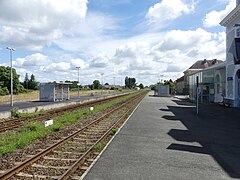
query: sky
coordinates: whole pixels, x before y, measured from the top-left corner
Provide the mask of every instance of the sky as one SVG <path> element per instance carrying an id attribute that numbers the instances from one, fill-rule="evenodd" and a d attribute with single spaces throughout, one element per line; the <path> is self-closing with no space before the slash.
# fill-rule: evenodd
<path id="1" fill-rule="evenodd" d="M 104 83 L 115 84 L 123 85 L 125 76 L 135 77 L 138 83 L 150 85 L 162 80 L 175 80 L 183 75 L 183 72 L 198 60 L 209 59 L 225 60 L 225 49 L 226 39 L 225 28 L 219 25 L 220 21 L 236 6 L 236 0 L 123 0 L 119 1 L 113 0 L 23 0 L 19 1 L 13 0 L 0 0 L 0 66 L 10 66 L 10 55 L 6 47 L 12 47 L 16 49 L 13 53 L 13 65 L 23 82 L 26 73 L 35 75 L 37 81 L 42 82 L 73 80 L 78 81 L 78 71 L 76 67 L 80 66 L 80 85 L 90 84 L 96 79 L 101 80 L 103 78 Z"/>

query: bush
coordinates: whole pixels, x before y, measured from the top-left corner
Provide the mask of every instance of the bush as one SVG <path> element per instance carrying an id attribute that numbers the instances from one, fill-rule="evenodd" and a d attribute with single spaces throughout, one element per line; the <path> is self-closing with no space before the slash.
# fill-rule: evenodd
<path id="1" fill-rule="evenodd" d="M 0 95 L 8 95 L 9 93 L 9 89 L 8 91 L 7 87 L 2 87 L 4 88 L 0 87 Z"/>
<path id="2" fill-rule="evenodd" d="M 19 109 L 15 107 L 11 110 L 11 117 L 20 117 Z"/>

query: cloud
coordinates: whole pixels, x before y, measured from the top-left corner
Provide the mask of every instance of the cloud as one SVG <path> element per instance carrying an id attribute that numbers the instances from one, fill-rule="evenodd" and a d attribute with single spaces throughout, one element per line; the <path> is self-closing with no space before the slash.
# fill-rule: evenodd
<path id="1" fill-rule="evenodd" d="M 164 79 L 175 79 L 181 76 L 183 71 L 191 66 L 196 61 L 200 59 L 225 59 L 225 52 L 226 36 L 225 32 L 216 33 L 212 33 L 200 28 L 190 31 L 176 30 L 172 30 L 168 32 L 152 33 L 147 33 L 124 39 L 106 40 L 99 43 L 95 44 L 93 48 L 102 48 L 101 53 L 95 52 L 95 56 L 88 56 L 81 58 L 74 58 L 68 55 L 58 53 L 57 55 L 53 54 L 53 56 L 39 53 L 37 53 L 21 58 L 16 59 L 17 71 L 20 69 L 21 77 L 24 77 L 26 72 L 35 74 L 40 82 L 72 80 L 77 80 L 77 71 L 76 66 L 80 66 L 80 80 L 82 84 L 90 84 L 96 79 L 101 80 L 101 76 L 100 73 L 104 72 L 104 82 L 112 83 L 113 77 L 117 77 L 119 79 L 123 79 L 127 76 L 135 77 L 137 81 L 147 85 L 154 83 L 159 79 L 159 74 L 164 75 Z M 116 80 L 119 84 L 121 80 Z M 35 62 L 37 58 L 39 62 Z M 33 66 L 25 66 L 30 64 Z"/>
<path id="2" fill-rule="evenodd" d="M 156 46 L 153 48 L 157 49 L 162 50 L 160 51 L 179 49 L 178 50 L 184 51 L 191 47 L 200 47 L 206 42 L 212 39 L 212 34 L 200 28 L 199 28 L 194 31 L 190 31 L 174 30 L 169 31 L 164 37 L 164 39 Z"/>
<path id="3" fill-rule="evenodd" d="M 33 50 L 41 50 L 44 45 L 50 45 L 52 41 L 57 39 L 70 32 L 75 28 L 76 24 L 78 24 L 85 18 L 87 10 L 87 0 L 41 0 L 36 1 L 26 0 L 19 1 L 9 0 L 0 0 L 0 44 L 9 44 L 14 46 L 18 48 L 23 48 Z"/>
<path id="4" fill-rule="evenodd" d="M 203 23 L 204 27 L 208 27 L 209 29 L 209 27 L 220 26 L 220 24 L 219 24 L 227 15 L 228 14 L 234 9 L 236 5 L 236 1 L 234 0 L 222 0 L 227 2 L 227 4 L 224 10 L 218 11 L 214 10 L 206 14 L 205 18 L 203 19 Z"/>
<path id="5" fill-rule="evenodd" d="M 105 54 L 100 54 L 96 56 L 95 56 L 90 63 L 90 67 L 97 68 L 102 68 L 107 67 L 107 66 L 109 62 L 109 56 Z"/>
<path id="6" fill-rule="evenodd" d="M 78 58 L 74 59 L 71 59 L 70 61 L 70 65 L 71 69 L 76 69 L 76 67 L 81 67 L 79 68 L 84 69 L 88 68 L 89 65 L 83 60 Z"/>
<path id="7" fill-rule="evenodd" d="M 81 52 L 85 54 L 91 55 L 92 57 L 96 55 L 106 51 L 106 48 L 113 49 L 111 48 L 112 44 L 107 47 L 101 45 L 106 43 L 104 42 L 109 42 L 112 40 L 111 36 L 113 36 L 115 31 L 119 28 L 116 24 L 118 20 L 113 17 L 110 16 L 103 13 L 95 12 L 88 12 L 85 18 L 76 28 L 72 33 L 74 34 L 70 36 L 65 36 L 59 39 L 54 40 L 54 43 L 61 48 L 68 51 L 73 52 Z"/>
<path id="8" fill-rule="evenodd" d="M 15 62 L 15 65 L 18 66 L 45 66 L 52 63 L 50 59 L 46 56 L 40 53 L 35 53 L 37 54 L 34 54 L 27 56 L 24 58 L 17 58 Z"/>
<path id="9" fill-rule="evenodd" d="M 161 2 L 157 3 L 153 6 L 149 8 L 148 12 L 145 17 L 149 20 L 150 23 L 163 22 L 169 20 L 173 20 L 179 17 L 184 14 L 188 14 L 194 11 L 195 7 L 195 2 L 192 2 L 188 4 L 183 2 L 182 0 L 162 0 Z"/>

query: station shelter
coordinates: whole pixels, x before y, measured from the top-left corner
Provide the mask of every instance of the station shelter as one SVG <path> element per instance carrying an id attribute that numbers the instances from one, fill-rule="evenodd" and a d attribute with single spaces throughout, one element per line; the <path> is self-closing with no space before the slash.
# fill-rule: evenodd
<path id="1" fill-rule="evenodd" d="M 61 82 L 59 83 L 55 82 L 53 83 L 41 83 L 40 86 L 40 92 L 39 97 L 40 101 L 51 101 L 53 102 L 58 101 L 62 101 L 69 100 L 70 98 L 70 94 L 69 85 L 71 85 L 71 83 L 65 83 Z"/>

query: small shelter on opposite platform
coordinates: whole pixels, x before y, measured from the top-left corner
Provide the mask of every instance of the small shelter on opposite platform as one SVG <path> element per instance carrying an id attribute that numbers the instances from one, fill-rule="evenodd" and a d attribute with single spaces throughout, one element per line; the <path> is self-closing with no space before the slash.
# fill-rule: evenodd
<path id="1" fill-rule="evenodd" d="M 52 83 L 41 83 L 40 86 L 40 95 L 39 97 L 40 101 L 51 101 L 53 102 L 58 101 L 62 101 L 69 100 L 70 98 L 70 94 L 69 85 L 71 85 L 71 83 L 67 83 L 59 82 L 61 83 L 54 82 Z"/>

